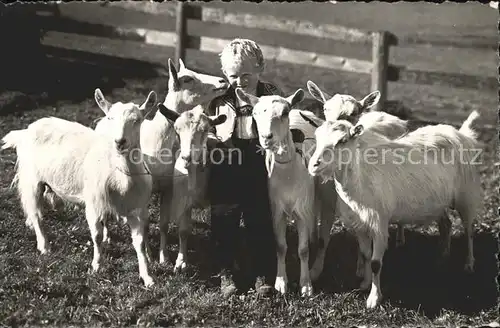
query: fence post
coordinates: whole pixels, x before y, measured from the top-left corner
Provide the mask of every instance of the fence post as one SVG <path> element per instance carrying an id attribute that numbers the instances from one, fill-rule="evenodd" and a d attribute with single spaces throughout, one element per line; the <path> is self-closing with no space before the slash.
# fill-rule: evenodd
<path id="1" fill-rule="evenodd" d="M 176 51 L 176 63 L 179 63 L 179 59 L 185 60 L 187 33 L 186 29 L 187 23 L 187 18 L 185 14 L 185 3 L 181 1 L 178 1 L 176 11 L 176 32 L 177 36 Z"/>
<path id="2" fill-rule="evenodd" d="M 371 86 L 372 91 L 379 90 L 381 95 L 380 100 L 373 110 L 380 111 L 384 106 L 387 99 L 387 84 L 388 76 L 387 76 L 389 64 L 389 33 L 385 31 L 380 31 L 372 33 L 372 58 L 373 62 Z"/>

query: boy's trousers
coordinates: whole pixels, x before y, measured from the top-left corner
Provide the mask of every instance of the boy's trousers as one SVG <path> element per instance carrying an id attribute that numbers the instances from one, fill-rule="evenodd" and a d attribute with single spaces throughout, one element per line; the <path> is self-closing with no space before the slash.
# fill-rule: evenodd
<path id="1" fill-rule="evenodd" d="M 232 137 L 234 147 L 223 155 L 217 150 L 213 151 L 208 190 L 211 204 L 211 217 L 212 235 L 217 259 L 221 271 L 233 273 L 233 266 L 237 252 L 239 226 L 241 216 L 244 221 L 247 246 L 253 279 L 257 277 L 266 277 L 266 284 L 274 284 L 276 273 L 276 250 L 268 191 L 267 176 L 263 153 L 258 151 L 258 139 L 239 139 Z"/>

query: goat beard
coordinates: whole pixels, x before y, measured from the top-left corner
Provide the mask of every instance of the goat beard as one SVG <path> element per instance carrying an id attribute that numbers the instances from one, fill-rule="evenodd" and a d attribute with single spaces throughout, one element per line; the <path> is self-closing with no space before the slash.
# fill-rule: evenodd
<path id="1" fill-rule="evenodd" d="M 265 159 L 266 169 L 268 173 L 268 177 L 270 178 L 272 174 L 274 168 L 275 160 L 275 156 L 274 152 L 268 149 L 266 149 L 266 157 Z"/>
<path id="2" fill-rule="evenodd" d="M 266 149 L 266 156 L 265 161 L 266 165 L 266 169 L 268 173 L 268 177 L 271 177 L 274 168 L 275 162 L 275 155 L 281 155 L 286 151 L 287 145 L 282 142 L 280 142 L 271 149 Z"/>

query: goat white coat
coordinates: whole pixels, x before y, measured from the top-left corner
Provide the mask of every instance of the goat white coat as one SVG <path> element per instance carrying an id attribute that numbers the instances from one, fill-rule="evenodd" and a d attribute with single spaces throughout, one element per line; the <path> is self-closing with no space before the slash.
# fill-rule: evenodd
<path id="1" fill-rule="evenodd" d="M 153 177 L 153 192 L 159 193 L 160 201 L 160 233 L 161 239 L 160 246 L 159 263 L 167 262 L 167 239 L 170 220 L 179 224 L 179 237 L 181 245 L 174 268 L 176 272 L 186 268 L 186 240 L 190 230 L 191 198 L 188 192 L 188 176 L 184 170 L 179 170 L 175 168 L 179 146 L 178 139 L 172 123 L 159 110 L 151 121 L 144 121 L 141 127 L 141 149 L 144 155 L 146 164 Z M 227 83 L 223 78 L 199 73 L 188 69 L 180 59 L 178 71 L 169 58 L 168 63 L 169 72 L 168 91 L 163 106 L 180 114 L 198 106 L 202 107 L 207 106 L 211 100 L 225 93 L 228 87 Z M 107 133 L 106 120 L 101 120 L 94 130 Z"/>
<path id="2" fill-rule="evenodd" d="M 108 103 L 98 88 L 95 97 L 100 99 L 100 107 L 114 120 L 110 125 L 109 136 L 103 136 L 80 124 L 53 117 L 43 118 L 30 124 L 26 129 L 12 131 L 4 137 L 2 149 L 15 148 L 17 152 L 17 171 L 13 183 L 17 185 L 23 208 L 27 218 L 27 225 L 34 228 L 36 234 L 38 249 L 42 254 L 48 252 L 47 241 L 39 222 L 42 217 L 43 192 L 46 185 L 61 199 L 74 203 L 85 204 L 86 217 L 94 245 L 93 270 L 97 272 L 100 263 L 103 221 L 107 213 L 126 219 L 131 228 L 133 244 L 139 261 L 139 273 L 146 286 L 153 285 L 153 280 L 148 273 L 144 241 L 144 231 L 148 221 L 147 203 L 151 193 L 152 185 L 151 177 L 145 169 L 139 147 L 139 128 L 140 124 L 149 111 L 155 107 L 156 94 L 152 91 L 141 108 L 133 103 Z"/>
<path id="3" fill-rule="evenodd" d="M 291 127 L 296 127 L 299 111 L 295 113 L 293 126 L 290 119 L 291 108 L 303 99 L 304 93 L 300 88 L 291 96 L 284 98 L 277 96 L 263 96 L 259 98 L 237 89 L 236 94 L 240 99 L 254 107 L 253 114 L 259 135 L 259 142 L 266 151 L 266 165 L 269 175 L 269 194 L 273 218 L 273 222 L 277 245 L 278 270 L 274 289 L 286 294 L 288 281 L 285 260 L 287 250 L 286 233 L 286 217 L 290 218 L 296 223 L 299 237 L 299 247 L 298 252 L 301 265 L 300 283 L 302 296 L 311 296 L 313 292 L 308 262 L 309 258 L 309 242 L 317 245 L 317 221 L 325 216 L 333 216 L 335 211 L 332 199 L 334 195 L 333 188 L 327 203 L 323 204 L 321 198 L 317 195 L 319 182 L 307 174 L 307 160 L 309 152 L 301 155 L 296 150 L 292 137 Z M 314 147 L 314 140 L 303 140 L 303 149 Z"/>
<path id="4" fill-rule="evenodd" d="M 387 246 L 388 226 L 390 222 L 409 223 L 422 223 L 435 220 L 449 207 L 455 208 L 460 214 L 467 238 L 468 252 L 465 267 L 467 271 L 472 271 L 474 266 L 472 225 L 481 204 L 481 184 L 474 156 L 477 144 L 476 136 L 471 127 L 472 122 L 478 117 L 478 113 L 474 111 L 458 130 L 449 125 L 425 126 L 395 140 L 391 140 L 369 130 L 364 130 L 361 125 L 354 126 L 346 121 L 326 122 L 316 130 L 317 148 L 309 163 L 310 175 L 333 179 L 338 196 L 337 205 L 344 223 L 356 230 L 365 261 L 365 273 L 363 285 L 367 286 L 371 280 L 372 289 L 366 303 L 368 308 L 376 307 L 382 296 L 380 288 L 380 275 L 383 255 Z M 365 149 L 371 149 L 378 155 L 376 164 L 368 163 L 364 160 L 351 160 L 342 164 L 341 153 L 348 149 L 353 155 L 356 150 L 362 154 Z M 449 156 L 453 153 L 461 158 L 449 163 L 439 158 L 432 158 L 430 154 L 436 150 L 442 151 Z M 371 249 L 371 239 L 373 239 L 373 253 Z"/>

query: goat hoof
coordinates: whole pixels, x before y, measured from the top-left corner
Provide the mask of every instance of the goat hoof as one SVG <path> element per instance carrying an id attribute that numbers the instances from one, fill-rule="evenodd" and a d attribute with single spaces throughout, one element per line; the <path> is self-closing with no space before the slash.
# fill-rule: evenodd
<path id="1" fill-rule="evenodd" d="M 40 253 L 40 254 L 45 255 L 49 253 L 50 252 L 48 248 L 44 247 L 38 247 L 38 249 Z"/>
<path id="2" fill-rule="evenodd" d="M 186 271 L 187 266 L 186 262 L 177 262 L 175 265 L 174 269 L 174 273 L 182 273 Z"/>
<path id="3" fill-rule="evenodd" d="M 282 294 L 285 294 L 287 290 L 287 284 L 285 280 L 281 277 L 277 277 L 276 280 L 275 285 L 275 289 Z"/>
<path id="4" fill-rule="evenodd" d="M 92 262 L 92 272 L 95 273 L 99 271 L 99 267 L 100 267 L 99 263 L 95 262 Z"/>
<path id="5" fill-rule="evenodd" d="M 367 308 L 370 309 L 377 307 L 381 298 L 381 297 L 382 296 L 377 293 L 370 293 L 370 294 L 367 300 L 366 305 Z"/>
<path id="6" fill-rule="evenodd" d="M 307 286 L 303 286 L 301 290 L 301 296 L 304 297 L 311 297 L 313 294 L 313 289 L 311 285 L 305 285 Z"/>
<path id="7" fill-rule="evenodd" d="M 48 246 L 48 243 L 44 240 L 40 241 L 42 242 L 37 242 L 37 247 L 38 251 L 42 254 L 46 254 L 50 252 L 50 250 Z"/>
<path id="8" fill-rule="evenodd" d="M 167 263 L 167 256 L 166 256 L 162 253 L 160 253 L 159 258 L 159 263 L 162 264 Z"/>
<path id="9" fill-rule="evenodd" d="M 153 280 L 150 276 L 147 276 L 143 278 L 145 287 L 150 287 L 154 285 L 154 281 Z"/>

